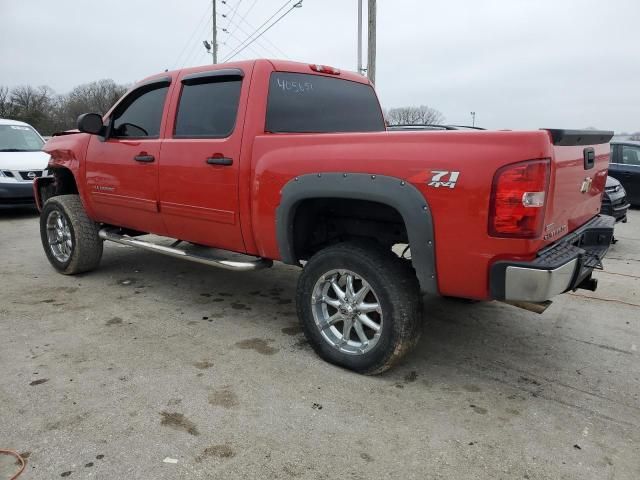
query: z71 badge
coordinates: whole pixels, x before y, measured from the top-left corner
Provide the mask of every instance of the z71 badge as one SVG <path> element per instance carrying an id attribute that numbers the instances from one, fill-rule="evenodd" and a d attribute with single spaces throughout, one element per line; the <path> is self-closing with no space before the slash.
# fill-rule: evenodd
<path id="1" fill-rule="evenodd" d="M 455 188 L 460 172 L 458 171 L 447 171 L 431 170 L 432 176 L 431 180 L 427 185 L 436 188 L 442 187 Z"/>

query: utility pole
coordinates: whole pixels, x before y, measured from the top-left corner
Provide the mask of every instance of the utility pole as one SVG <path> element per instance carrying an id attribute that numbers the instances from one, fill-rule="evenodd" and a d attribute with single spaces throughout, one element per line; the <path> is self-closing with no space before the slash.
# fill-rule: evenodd
<path id="1" fill-rule="evenodd" d="M 475 121 L 476 113 L 477 112 L 474 111 L 470 112 L 472 119 L 472 127 L 475 127 Z"/>
<path id="2" fill-rule="evenodd" d="M 212 17 L 213 21 L 212 34 L 213 35 L 212 40 L 212 54 L 213 64 L 217 64 L 217 53 L 218 49 L 217 36 L 216 8 L 216 0 L 212 0 Z"/>
<path id="3" fill-rule="evenodd" d="M 375 83 L 376 52 L 376 0 L 368 0 L 368 58 L 367 73 L 369 80 L 373 83 Z"/>
<path id="4" fill-rule="evenodd" d="M 357 70 L 359 74 L 363 74 L 362 55 L 362 0 L 358 0 L 358 18 L 357 29 L 358 33 L 357 44 Z"/>

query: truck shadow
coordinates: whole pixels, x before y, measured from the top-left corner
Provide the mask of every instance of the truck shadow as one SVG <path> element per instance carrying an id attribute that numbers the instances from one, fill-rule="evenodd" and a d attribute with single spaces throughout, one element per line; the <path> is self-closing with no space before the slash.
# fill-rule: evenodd
<path id="1" fill-rule="evenodd" d="M 427 389 L 474 397 L 481 391 L 524 401 L 537 397 L 544 397 L 570 408 L 595 400 L 605 405 L 609 400 L 605 392 L 617 389 L 615 376 L 606 376 L 606 365 L 593 366 L 594 344 L 573 338 L 563 330 L 562 322 L 570 313 L 562 303 L 553 306 L 542 316 L 497 302 L 467 303 L 453 299 L 426 297 L 424 301 L 424 332 L 416 347 L 400 364 L 384 374 L 367 381 L 378 388 Z M 177 309 L 196 307 L 210 319 L 228 318 L 255 326 L 265 338 L 270 337 L 282 348 L 285 355 L 314 355 L 297 326 L 295 307 L 295 290 L 299 269 L 279 264 L 268 270 L 239 273 L 216 269 L 125 247 L 108 245 L 98 274 L 115 279 L 118 284 L 137 288 L 138 298 L 149 296 L 156 301 L 169 304 Z M 605 369 L 600 384 L 580 372 L 587 363 L 592 370 Z M 319 359 L 314 368 L 328 368 L 346 381 L 354 374 L 325 364 Z M 596 349 L 599 355 L 619 355 L 615 352 Z M 599 404 L 593 406 L 593 413 L 600 408 L 609 409 Z M 184 317 L 175 316 L 175 322 L 185 321 Z M 580 396 L 568 402 L 566 398 Z"/>
<path id="2" fill-rule="evenodd" d="M 38 211 L 35 207 L 8 207 L 0 206 L 0 221 L 18 220 L 25 219 L 31 217 L 36 218 L 40 215 Z"/>
<path id="3" fill-rule="evenodd" d="M 251 312 L 259 312 L 260 322 L 279 331 L 284 321 L 286 327 L 297 323 L 295 312 L 295 290 L 299 269 L 277 263 L 273 268 L 251 272 L 235 272 L 218 269 L 117 245 L 105 245 L 105 253 L 98 273 L 116 278 L 118 283 L 137 287 L 140 295 L 151 295 L 164 301 L 203 306 L 204 310 L 240 318 L 251 317 Z M 540 322 L 538 315 L 494 302 L 466 303 L 460 300 L 431 297 L 424 297 L 424 332 L 414 352 L 402 363 L 415 369 L 432 361 L 466 365 L 474 355 L 481 353 L 485 362 L 501 361 L 517 352 L 519 357 L 534 358 L 548 363 L 548 359 L 541 353 L 547 349 L 535 330 Z"/>

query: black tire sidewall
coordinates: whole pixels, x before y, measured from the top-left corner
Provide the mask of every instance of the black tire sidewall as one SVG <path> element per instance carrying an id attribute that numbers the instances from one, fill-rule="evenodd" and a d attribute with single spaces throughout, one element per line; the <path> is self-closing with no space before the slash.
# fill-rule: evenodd
<path id="1" fill-rule="evenodd" d="M 52 199 L 45 203 L 40 219 L 40 230 L 42 243 L 47 257 L 50 262 L 55 269 L 61 272 L 65 272 L 73 260 L 76 254 L 77 238 L 73 223 L 70 217 L 66 211 L 63 205 L 58 202 L 54 199 Z M 65 217 L 71 233 L 72 247 L 71 254 L 66 262 L 60 262 L 54 255 L 49 244 L 47 233 L 47 220 L 52 211 L 57 211 Z"/>
<path id="2" fill-rule="evenodd" d="M 401 288 L 399 284 L 394 284 L 393 273 L 388 271 L 378 271 L 365 256 L 356 252 L 336 251 L 330 255 L 322 252 L 307 264 L 299 280 L 297 295 L 297 303 L 298 315 L 302 323 L 303 329 L 314 349 L 322 358 L 330 362 L 361 373 L 368 373 L 376 370 L 383 366 L 393 354 L 400 337 L 399 326 L 395 320 L 404 313 L 397 311 L 397 306 L 392 299 L 394 289 Z M 315 324 L 311 302 L 312 293 L 317 280 L 328 271 L 341 269 L 351 270 L 369 283 L 376 295 L 381 306 L 383 317 L 382 332 L 378 341 L 371 351 L 358 355 L 348 354 L 340 351 L 326 341 Z M 374 252 L 380 255 L 386 255 L 386 252 Z"/>

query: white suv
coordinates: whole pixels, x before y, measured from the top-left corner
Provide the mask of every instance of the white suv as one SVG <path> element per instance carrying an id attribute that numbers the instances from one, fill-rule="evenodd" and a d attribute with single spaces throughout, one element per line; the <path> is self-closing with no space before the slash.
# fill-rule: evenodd
<path id="1" fill-rule="evenodd" d="M 32 184 L 34 179 L 41 176 L 48 163 L 49 155 L 41 151 L 45 141 L 34 128 L 23 122 L 11 120 L 0 119 L 0 208 L 4 206 L 33 205 L 34 201 Z"/>

